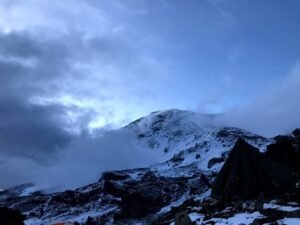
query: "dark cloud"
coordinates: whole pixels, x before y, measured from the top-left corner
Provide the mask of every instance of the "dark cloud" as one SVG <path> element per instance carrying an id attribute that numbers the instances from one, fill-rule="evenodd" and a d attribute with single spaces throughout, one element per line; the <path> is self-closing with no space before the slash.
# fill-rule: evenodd
<path id="1" fill-rule="evenodd" d="M 29 57 L 34 57 L 42 55 L 43 50 L 41 48 L 38 41 L 33 41 L 29 34 L 25 32 L 14 32 L 6 34 L 2 33 L 0 35 L 0 54 L 6 55 L 4 56 L 7 57 L 13 57 L 11 56 L 18 57 L 26 58 Z"/>
<path id="2" fill-rule="evenodd" d="M 24 102 L 19 99 L 10 99 L 6 98 L 4 99 L 0 99 L 0 148 L 2 154 L 11 155 L 20 155 L 38 159 L 38 160 L 48 158 L 49 154 L 53 154 L 58 150 L 66 146 L 71 139 L 72 135 L 63 128 L 67 127 L 64 116 L 65 112 L 63 107 L 58 105 L 51 105 L 43 106 Z"/>
<path id="3" fill-rule="evenodd" d="M 62 43 L 55 43 L 48 41 L 41 41 L 37 39 L 25 32 L 15 32 L 7 34 L 0 33 L 0 81 L 4 88 L 0 91 L 4 95 L 14 96 L 21 95 L 23 99 L 31 97 L 35 95 L 52 94 L 56 91 L 55 81 L 59 79 L 63 80 L 63 75 L 67 73 L 70 69 L 67 47 Z"/>
<path id="4" fill-rule="evenodd" d="M 14 32 L 8 34 L 0 33 L 0 76 L 1 88 L 0 92 L 1 96 L 0 101 L 0 153 L 8 155 L 22 155 L 28 157 L 37 159 L 46 158 L 50 154 L 67 145 L 71 138 L 71 134 L 66 131 L 67 120 L 66 119 L 66 108 L 58 104 L 38 104 L 31 102 L 34 97 L 42 97 L 56 93 L 55 86 L 52 82 L 56 79 L 63 79 L 63 75 L 67 70 L 68 64 L 66 58 L 67 53 L 66 49 L 63 45 L 40 41 L 35 39 L 27 33 L 23 32 Z"/>
<path id="5" fill-rule="evenodd" d="M 125 20 L 128 13 L 139 13 L 139 9 L 132 11 L 121 2 L 92 5 L 85 1 L 78 1 L 79 11 L 69 1 L 57 4 L 43 2 L 29 1 L 25 5 L 23 1 L 16 0 L 0 3 L 0 11 L 3 15 L 0 20 L 0 156 L 2 160 L 0 163 L 2 180 L 0 186 L 8 186 L 26 181 L 31 177 L 30 170 L 39 171 L 42 164 L 54 165 L 57 157 L 66 157 L 66 163 L 74 168 L 88 151 L 92 156 L 107 160 L 95 159 L 92 169 L 88 168 L 90 159 L 83 161 L 84 173 L 94 174 L 105 169 L 123 168 L 137 163 L 141 157 L 133 158 L 129 156 L 126 162 L 119 163 L 113 156 L 117 154 L 121 154 L 122 146 L 131 146 L 121 134 L 119 138 L 122 145 L 112 147 L 113 140 L 112 135 L 106 135 L 104 139 L 93 139 L 88 132 L 83 135 L 91 121 L 102 121 L 101 125 L 109 127 L 113 123 L 127 121 L 133 110 L 134 106 L 145 100 L 155 85 L 159 75 L 163 73 L 156 59 L 144 48 L 136 34 Z M 101 154 L 96 152 L 98 143 L 102 148 Z M 81 156 L 74 159 L 76 163 L 73 162 L 72 154 Z M 60 164 L 61 169 L 65 169 L 63 160 Z M 120 18 L 110 14 L 117 14 L 123 14 Z M 63 180 L 70 174 L 64 173 Z M 106 151 L 112 152 L 106 157 Z M 105 145 L 105 140 L 112 144 Z"/>

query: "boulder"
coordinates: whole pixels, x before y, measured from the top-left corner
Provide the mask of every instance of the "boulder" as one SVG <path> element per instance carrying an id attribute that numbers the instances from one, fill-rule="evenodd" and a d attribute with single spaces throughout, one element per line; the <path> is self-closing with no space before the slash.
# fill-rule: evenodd
<path id="1" fill-rule="evenodd" d="M 215 157 L 217 158 L 213 158 L 209 160 L 207 168 L 208 166 L 209 170 L 211 168 L 216 164 L 220 163 L 225 161 L 225 158 L 223 157 Z"/>
<path id="2" fill-rule="evenodd" d="M 0 224 L 3 225 L 24 225 L 24 222 L 25 216 L 22 215 L 20 211 L 16 210 L 14 210 L 4 207 L 0 207 Z"/>
<path id="3" fill-rule="evenodd" d="M 266 154 L 269 158 L 286 167 L 293 171 L 299 171 L 300 169 L 300 147 L 298 142 L 294 139 L 288 136 L 278 136 L 275 143 L 269 145 L 267 148 Z"/>
<path id="4" fill-rule="evenodd" d="M 176 214 L 175 217 L 175 225 L 191 225 L 193 224 L 188 214 L 184 212 L 180 212 Z"/>
<path id="5" fill-rule="evenodd" d="M 122 214 L 127 218 L 141 218 L 152 212 L 156 210 L 164 204 L 163 200 L 157 195 L 157 196 L 153 195 L 149 195 L 141 193 L 133 193 L 127 195 L 122 198 L 122 202 L 121 206 L 122 210 Z"/>
<path id="6" fill-rule="evenodd" d="M 300 128 L 298 128 L 296 129 L 291 133 L 297 138 L 300 138 Z"/>

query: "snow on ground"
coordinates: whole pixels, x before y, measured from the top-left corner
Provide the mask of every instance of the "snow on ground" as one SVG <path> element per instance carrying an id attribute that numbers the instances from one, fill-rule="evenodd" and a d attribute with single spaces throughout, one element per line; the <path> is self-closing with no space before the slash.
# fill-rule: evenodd
<path id="1" fill-rule="evenodd" d="M 141 174 L 144 174 L 139 171 L 135 171 L 133 172 L 126 174 L 131 177 L 130 178 L 133 180 L 140 180 L 141 176 Z"/>
<path id="2" fill-rule="evenodd" d="M 161 214 L 166 213 L 170 211 L 172 207 L 176 207 L 184 203 L 184 200 L 185 202 L 188 196 L 183 196 L 175 202 L 171 203 L 171 204 L 166 206 L 162 208 L 161 209 L 157 214 Z"/>
<path id="3" fill-rule="evenodd" d="M 204 215 L 196 213 L 190 213 L 189 216 L 190 217 L 192 221 L 196 221 L 198 223 L 202 224 L 204 217 Z"/>
<path id="4" fill-rule="evenodd" d="M 21 197 L 28 196 L 35 192 L 40 190 L 38 186 L 31 185 L 33 186 L 29 186 L 29 187 L 24 189 L 19 195 Z"/>
<path id="5" fill-rule="evenodd" d="M 265 203 L 263 207 L 265 208 L 263 209 L 275 209 L 283 211 L 289 211 L 287 212 L 298 210 L 300 210 L 300 207 L 285 206 L 279 205 L 271 202 L 269 203 Z"/>
<path id="6" fill-rule="evenodd" d="M 78 223 L 84 222 L 89 218 L 87 217 L 92 217 L 92 218 L 103 215 L 112 211 L 113 211 L 118 207 L 112 207 L 102 210 L 100 210 L 90 211 L 79 215 L 75 217 L 70 217 L 72 218 L 67 219 L 67 221 L 70 220 L 80 222 Z"/>
<path id="7" fill-rule="evenodd" d="M 162 208 L 161 209 L 157 214 L 162 214 L 170 211 L 172 207 L 174 207 L 178 206 L 182 204 L 187 200 L 189 196 L 183 196 L 175 202 L 171 203 L 171 204 L 166 206 Z M 211 190 L 209 190 L 200 195 L 196 198 L 194 199 L 197 200 L 201 200 L 209 196 Z"/>
<path id="8" fill-rule="evenodd" d="M 211 189 L 209 189 L 209 190 L 196 197 L 195 200 L 200 201 L 204 199 L 209 197 L 211 194 Z"/>
<path id="9" fill-rule="evenodd" d="M 232 217 L 226 218 L 228 219 L 222 218 L 213 218 L 210 220 L 209 221 L 215 222 L 215 225 L 238 225 L 243 224 L 248 225 L 252 223 L 254 219 L 264 217 L 263 215 L 258 212 L 255 212 L 251 213 L 240 213 L 236 214 Z M 200 225 L 201 223 L 202 222 L 198 223 L 196 223 Z"/>
<path id="10" fill-rule="evenodd" d="M 36 219 L 32 218 L 24 221 L 25 225 L 34 225 L 41 224 L 41 220 L 40 219 Z"/>
<path id="11" fill-rule="evenodd" d="M 284 218 L 286 219 L 279 220 L 277 221 L 279 225 L 299 225 L 300 223 L 300 218 Z"/>
<path id="12" fill-rule="evenodd" d="M 254 219 L 263 217 L 263 215 L 258 212 L 254 212 L 252 213 L 240 213 L 236 214 L 232 217 L 226 218 L 228 219 L 222 218 L 213 218 L 204 222 L 215 222 L 215 225 L 239 225 L 241 224 L 248 225 L 252 223 Z M 201 225 L 203 223 L 204 215 L 196 213 L 190 213 L 189 215 L 191 219 L 193 222 L 197 222 L 197 225 Z M 171 225 L 175 225 L 175 223 L 173 222 L 169 224 Z M 299 225 L 299 224 L 300 223 L 296 224 Z"/>
<path id="13" fill-rule="evenodd" d="M 25 220 L 25 225 L 42 225 L 40 224 L 47 225 L 51 225 L 55 223 L 61 222 L 76 221 L 80 223 L 85 222 L 89 218 L 87 217 L 91 217 L 93 218 L 110 212 L 115 210 L 118 207 L 113 207 L 109 208 L 101 210 L 95 210 L 86 212 L 81 214 L 77 216 L 65 216 L 56 218 L 48 219 L 50 220 L 31 219 Z"/>

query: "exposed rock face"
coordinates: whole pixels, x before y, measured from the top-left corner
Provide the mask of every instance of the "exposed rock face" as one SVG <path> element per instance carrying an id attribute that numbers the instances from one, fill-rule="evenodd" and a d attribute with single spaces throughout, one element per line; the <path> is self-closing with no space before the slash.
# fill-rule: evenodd
<path id="1" fill-rule="evenodd" d="M 213 167 L 215 164 L 224 162 L 225 160 L 225 158 L 223 157 L 218 157 L 210 159 L 208 163 L 208 167 L 209 169 Z"/>
<path id="2" fill-rule="evenodd" d="M 9 205 L 16 209 L 18 209 L 27 214 L 29 218 L 47 221 L 48 219 L 67 220 L 79 214 L 90 211 L 98 212 L 98 220 L 109 220 L 109 218 L 114 218 L 115 224 L 122 223 L 123 220 L 134 219 L 140 219 L 151 214 L 155 213 L 165 206 L 175 202 L 183 196 L 197 196 L 209 189 L 208 178 L 199 171 L 192 176 L 182 177 L 165 177 L 148 169 L 138 169 L 110 172 L 104 173 L 102 177 L 98 182 L 76 190 L 52 194 L 46 194 L 36 193 L 35 195 L 20 197 L 8 197 L 1 200 L 0 204 Z M 107 214 L 102 212 L 107 210 Z"/>
<path id="3" fill-rule="evenodd" d="M 0 225 L 24 225 L 24 222 L 25 216 L 22 215 L 20 211 L 16 210 L 14 210 L 4 207 L 0 207 Z"/>
<path id="4" fill-rule="evenodd" d="M 295 202 L 289 202 L 289 199 L 279 199 L 275 201 L 268 202 L 264 202 L 260 208 L 256 208 L 256 200 L 249 200 L 245 201 L 237 200 L 229 200 L 225 201 L 223 200 L 217 201 L 214 199 L 207 199 L 200 201 L 189 200 L 178 206 L 151 224 L 152 225 L 168 225 L 177 221 L 175 211 L 180 211 L 187 215 L 193 215 L 192 224 L 202 225 L 223 224 L 238 224 L 255 225 L 272 224 L 276 225 L 281 224 L 291 224 L 289 223 L 279 222 L 288 218 L 292 218 L 299 221 L 300 219 L 300 204 L 298 200 L 300 198 L 295 198 Z M 296 223 L 290 223 L 292 224 L 298 224 Z"/>
<path id="5" fill-rule="evenodd" d="M 266 155 L 273 160 L 282 165 L 288 168 L 293 171 L 299 171 L 300 169 L 300 141 L 297 137 L 287 136 L 279 136 L 275 137 L 276 142 L 272 144 L 270 144 L 267 148 Z M 298 134 L 298 133 L 297 129 L 294 133 L 294 134 Z"/>
<path id="6" fill-rule="evenodd" d="M 298 128 L 296 129 L 291 133 L 298 139 L 300 139 L 300 128 Z"/>
<path id="7" fill-rule="evenodd" d="M 175 225 L 191 225 L 193 224 L 188 214 L 184 212 L 180 212 L 176 214 L 175 217 Z"/>
<path id="8" fill-rule="evenodd" d="M 151 172 L 147 172 L 143 177 L 141 182 L 127 184 L 126 193 L 122 196 L 121 206 L 121 210 L 117 218 L 141 218 L 151 213 L 157 212 L 161 208 L 177 200 L 186 194 L 191 195 L 195 195 L 203 193 L 206 190 L 208 190 L 208 186 L 206 177 L 202 174 L 197 174 L 193 177 L 188 178 L 184 177 L 178 178 L 169 178 L 158 176 Z"/>

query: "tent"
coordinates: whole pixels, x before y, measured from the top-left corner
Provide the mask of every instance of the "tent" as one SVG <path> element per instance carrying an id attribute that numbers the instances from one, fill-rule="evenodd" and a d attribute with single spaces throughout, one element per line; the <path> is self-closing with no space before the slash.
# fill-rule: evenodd
<path id="1" fill-rule="evenodd" d="M 246 142 L 243 139 L 239 138 L 234 146 L 221 170 L 214 181 L 211 193 L 211 196 L 215 198 L 222 197 L 230 198 L 235 197 L 239 197 L 245 199 L 251 199 L 256 198 L 262 194 L 267 197 L 274 197 L 293 189 L 295 187 L 295 183 L 292 178 L 290 172 L 287 168 L 280 165 L 268 158 L 257 149 Z"/>

